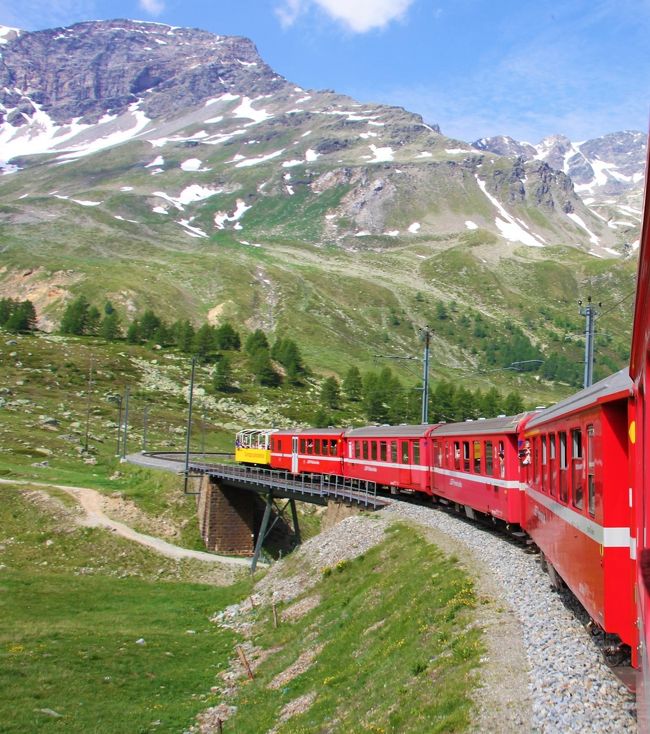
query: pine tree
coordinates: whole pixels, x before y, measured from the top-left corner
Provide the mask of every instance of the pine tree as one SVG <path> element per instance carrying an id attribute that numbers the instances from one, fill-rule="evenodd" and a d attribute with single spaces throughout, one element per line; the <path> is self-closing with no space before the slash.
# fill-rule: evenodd
<path id="1" fill-rule="evenodd" d="M 161 319 L 151 309 L 147 309 L 142 316 L 140 320 L 140 338 L 146 341 L 152 340 L 156 331 L 158 330 L 161 325 Z"/>
<path id="2" fill-rule="evenodd" d="M 249 355 L 253 355 L 257 351 L 261 349 L 269 351 L 269 344 L 266 336 L 262 330 L 258 329 L 248 336 L 245 345 L 245 350 Z"/>
<path id="3" fill-rule="evenodd" d="M 339 407 L 340 397 L 340 390 L 338 381 L 333 375 L 325 379 L 321 387 L 320 398 L 322 405 L 332 409 L 336 409 Z"/>
<path id="4" fill-rule="evenodd" d="M 207 323 L 202 325 L 196 333 L 193 344 L 193 350 L 200 361 L 208 361 L 214 350 L 214 328 Z"/>
<path id="5" fill-rule="evenodd" d="M 363 387 L 361 374 L 357 366 L 351 366 L 348 371 L 343 381 L 343 390 L 350 401 L 357 401 L 361 400 Z"/>
<path id="6" fill-rule="evenodd" d="M 260 385 L 273 387 L 278 386 L 281 382 L 281 376 L 275 371 L 271 362 L 269 351 L 267 349 L 259 348 L 250 358 L 252 371 Z"/>
<path id="7" fill-rule="evenodd" d="M 136 319 L 129 324 L 127 331 L 126 339 L 128 343 L 133 344 L 139 343 L 141 340 L 140 324 Z"/>
<path id="8" fill-rule="evenodd" d="M 32 302 L 28 300 L 20 302 L 14 300 L 12 310 L 8 318 L 5 323 L 5 328 L 10 331 L 16 333 L 33 331 L 36 327 L 36 312 Z"/>
<path id="9" fill-rule="evenodd" d="M 226 322 L 214 330 L 215 344 L 217 349 L 226 350 L 239 350 L 241 347 L 241 341 L 239 333 L 236 331 L 230 323 Z"/>
<path id="10" fill-rule="evenodd" d="M 114 309 L 109 312 L 105 310 L 105 315 L 100 324 L 99 329 L 99 336 L 108 341 L 114 341 L 120 337 L 121 335 L 120 319 L 117 313 Z"/>
<path id="11" fill-rule="evenodd" d="M 216 364 L 213 372 L 212 381 L 213 387 L 216 391 L 227 392 L 232 389 L 232 370 L 230 360 L 227 355 L 222 355 Z"/>
<path id="12" fill-rule="evenodd" d="M 186 353 L 190 353 L 194 342 L 195 332 L 193 327 L 189 320 L 175 322 L 171 328 L 171 331 L 173 339 L 180 350 Z"/>
<path id="13" fill-rule="evenodd" d="M 518 392 L 514 391 L 508 394 L 505 399 L 503 404 L 504 412 L 508 415 L 516 415 L 524 411 L 524 405 L 521 396 Z"/>
<path id="14" fill-rule="evenodd" d="M 313 427 L 318 428 L 325 428 L 333 424 L 331 418 L 325 410 L 322 407 L 317 409 L 313 419 Z"/>
<path id="15" fill-rule="evenodd" d="M 60 329 L 62 334 L 73 335 L 82 335 L 86 333 L 88 314 L 91 305 L 83 295 L 73 301 L 67 306 L 62 318 Z"/>
<path id="16" fill-rule="evenodd" d="M 101 315 L 99 310 L 96 306 L 92 305 L 88 310 L 84 332 L 85 334 L 92 335 L 97 335 L 101 320 Z"/>

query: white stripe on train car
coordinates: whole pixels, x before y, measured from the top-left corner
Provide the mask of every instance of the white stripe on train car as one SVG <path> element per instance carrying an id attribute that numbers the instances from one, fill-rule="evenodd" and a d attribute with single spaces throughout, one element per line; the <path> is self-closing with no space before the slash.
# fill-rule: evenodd
<path id="1" fill-rule="evenodd" d="M 395 463 L 363 459 L 350 459 L 346 458 L 345 460 L 346 464 L 351 464 L 364 465 L 373 467 L 421 471 L 428 471 L 429 467 L 425 465 L 415 465 Z"/>
<path id="2" fill-rule="evenodd" d="M 438 467 L 433 468 L 434 473 L 454 478 L 470 480 L 482 484 L 501 487 L 509 489 L 524 490 L 525 487 L 519 483 L 519 481 L 499 479 L 499 478 L 482 475 L 472 474 L 473 473 L 445 469 Z"/>
<path id="3" fill-rule="evenodd" d="M 332 456 L 308 455 L 299 454 L 298 457 L 301 460 L 335 461 L 340 462 L 342 459 L 342 457 Z M 294 455 L 290 453 L 289 454 L 272 452 L 271 456 L 277 458 L 291 459 Z"/>
<path id="4" fill-rule="evenodd" d="M 634 539 L 632 538 L 628 527 L 605 527 L 536 490 L 527 485 L 526 491 L 534 500 L 545 507 L 562 520 L 604 547 L 613 548 L 629 548 L 632 557 Z M 539 520 L 544 521 L 544 519 L 538 515 Z M 634 547 L 634 557 L 636 552 Z"/>

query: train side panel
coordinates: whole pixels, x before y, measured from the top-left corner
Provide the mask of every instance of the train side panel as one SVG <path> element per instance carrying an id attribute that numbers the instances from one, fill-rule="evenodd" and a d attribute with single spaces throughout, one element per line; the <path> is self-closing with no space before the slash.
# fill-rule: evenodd
<path id="1" fill-rule="evenodd" d="M 532 444 L 533 461 L 526 481 L 525 528 L 545 557 L 573 592 L 590 615 L 605 631 L 616 634 L 631 647 L 635 657 L 636 635 L 633 592 L 630 582 L 634 562 L 630 531 L 630 495 L 628 478 L 627 421 L 629 394 L 622 393 L 606 401 L 588 400 L 578 409 L 554 410 L 547 421 L 543 416 L 532 421 L 525 435 Z"/>

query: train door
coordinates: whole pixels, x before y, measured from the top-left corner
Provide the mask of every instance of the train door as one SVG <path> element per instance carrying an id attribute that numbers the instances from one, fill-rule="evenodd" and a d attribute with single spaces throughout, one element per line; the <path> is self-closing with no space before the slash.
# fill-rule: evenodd
<path id="1" fill-rule="evenodd" d="M 410 488 L 412 484 L 411 456 L 410 451 L 409 441 L 401 438 L 398 442 L 399 460 L 399 486 L 405 488 Z"/>
<path id="2" fill-rule="evenodd" d="M 298 446 L 299 440 L 297 436 L 292 436 L 292 448 L 291 467 L 291 471 L 294 475 L 298 473 Z"/>

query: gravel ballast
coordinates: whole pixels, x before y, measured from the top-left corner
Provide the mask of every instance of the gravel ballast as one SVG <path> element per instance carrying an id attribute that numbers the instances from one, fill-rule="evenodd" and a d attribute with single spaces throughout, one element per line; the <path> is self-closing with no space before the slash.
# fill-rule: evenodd
<path id="1" fill-rule="evenodd" d="M 529 670 L 529 687 L 532 709 L 532 721 L 524 730 L 549 734 L 572 732 L 636 732 L 635 699 L 619 681 L 604 661 L 596 640 L 585 629 L 586 617 L 568 592 L 558 593 L 552 589 L 548 575 L 542 571 L 538 555 L 528 553 L 507 539 L 452 515 L 425 507 L 395 502 L 380 513 L 386 517 L 401 519 L 440 531 L 456 541 L 460 541 L 492 576 L 501 600 L 511 609 L 519 623 Z"/>
<path id="2" fill-rule="evenodd" d="M 612 733 L 637 731 L 634 696 L 623 686 L 605 662 L 597 640 L 584 627 L 589 618 L 568 591 L 558 592 L 552 588 L 549 576 L 542 570 L 539 555 L 528 552 L 510 539 L 453 514 L 429 507 L 395 501 L 379 513 L 350 517 L 304 544 L 288 559 L 293 564 L 290 571 L 281 563 L 275 564 L 255 588 L 259 600 L 289 601 L 305 591 L 317 581 L 319 569 L 358 556 L 382 540 L 387 524 L 399 520 L 421 526 L 426 537 L 448 553 L 455 553 L 466 568 L 478 580 L 477 589 L 482 594 L 488 593 L 497 603 L 479 614 L 479 622 L 486 631 L 488 651 L 481 671 L 482 683 L 476 697 L 477 715 L 473 732 L 523 731 L 544 734 L 565 734 L 569 732 Z"/>

